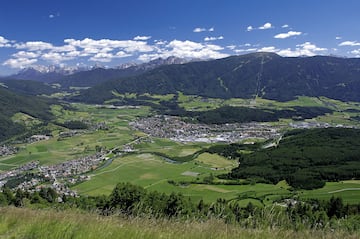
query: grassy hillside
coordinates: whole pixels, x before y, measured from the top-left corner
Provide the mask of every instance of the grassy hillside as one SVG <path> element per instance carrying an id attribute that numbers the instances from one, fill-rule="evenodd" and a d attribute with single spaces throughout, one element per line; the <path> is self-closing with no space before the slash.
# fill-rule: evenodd
<path id="1" fill-rule="evenodd" d="M 103 238 L 150 239 L 161 238 L 192 239 L 229 239 L 233 238 L 254 239 L 292 238 L 296 239 L 319 238 L 335 239 L 339 238 L 348 239 L 354 239 L 360 237 L 359 231 L 351 232 L 340 229 L 333 231 L 329 229 L 315 230 L 308 228 L 296 231 L 282 228 L 280 219 L 275 215 L 269 214 L 264 215 L 264 221 L 268 220 L 268 224 L 255 229 L 251 227 L 247 228 L 236 225 L 230 225 L 218 220 L 212 220 L 204 222 L 192 221 L 184 221 L 160 219 L 129 218 L 125 219 L 117 217 L 102 217 L 96 214 L 75 212 L 70 210 L 61 212 L 52 210 L 37 210 L 18 208 L 6 207 L 0 209 L 0 237 L 5 239 L 10 238 L 24 239 L 29 238 L 46 239 L 50 238 L 55 239 L 99 239 Z"/>

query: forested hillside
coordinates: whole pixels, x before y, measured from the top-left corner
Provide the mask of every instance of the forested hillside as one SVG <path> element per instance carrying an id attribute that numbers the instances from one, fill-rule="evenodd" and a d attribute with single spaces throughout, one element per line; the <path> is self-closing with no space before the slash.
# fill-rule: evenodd
<path id="1" fill-rule="evenodd" d="M 295 188 L 311 189 L 324 186 L 325 181 L 335 181 L 353 179 L 360 179 L 360 129 L 329 128 L 327 129 L 295 130 L 286 133 L 277 147 L 265 148 L 249 154 L 242 155 L 240 159 L 240 165 L 231 172 L 227 177 L 230 178 L 253 178 L 264 179 L 272 183 L 276 183 L 282 180 L 286 180 L 289 184 Z"/>
<path id="2" fill-rule="evenodd" d="M 10 136 L 20 133 L 24 130 L 23 126 L 19 124 L 12 121 L 11 117 L 15 114 L 19 112 L 24 113 L 36 118 L 46 121 L 51 120 L 52 116 L 50 112 L 50 100 L 33 96 L 26 96 L 14 93 L 2 87 L 0 87 L 0 142 Z"/>
<path id="3" fill-rule="evenodd" d="M 289 57 L 281 57 L 273 53 L 255 53 L 247 55 L 234 56 L 218 60 L 195 62 L 179 65 L 173 65 L 163 66 L 134 77 L 121 78 L 106 82 L 86 91 L 81 95 L 73 99 L 93 103 L 100 103 L 114 97 L 112 91 L 120 93 L 136 93 L 141 94 L 145 93 L 162 94 L 181 92 L 185 94 L 219 98 L 253 98 L 257 96 L 268 99 L 283 101 L 291 100 L 298 96 L 320 96 L 347 101 L 360 101 L 360 80 L 358 76 L 360 72 L 360 59 L 351 59 L 322 56 L 293 58 Z"/>

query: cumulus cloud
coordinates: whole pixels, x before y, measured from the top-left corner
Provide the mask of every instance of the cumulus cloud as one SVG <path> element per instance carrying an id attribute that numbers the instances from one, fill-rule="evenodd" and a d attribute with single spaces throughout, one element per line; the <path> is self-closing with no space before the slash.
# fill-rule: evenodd
<path id="1" fill-rule="evenodd" d="M 126 40 L 116 40 L 104 39 L 96 40 L 88 38 L 81 40 L 69 39 L 65 39 L 64 42 L 72 46 L 77 47 L 84 49 L 91 49 L 99 51 L 100 50 L 106 48 L 120 48 L 127 52 L 149 52 L 154 50 L 153 46 L 148 45 L 147 43 L 142 41 Z"/>
<path id="2" fill-rule="evenodd" d="M 259 52 L 276 52 L 279 50 L 277 49 L 273 46 L 269 46 L 267 47 L 263 47 L 257 50 Z"/>
<path id="3" fill-rule="evenodd" d="M 1 36 L 0 37 L 0 47 L 11 47 L 12 46 L 10 41 Z"/>
<path id="4" fill-rule="evenodd" d="M 253 48 L 237 49 L 233 51 L 237 53 L 258 52 L 272 52 L 285 57 L 291 57 L 308 56 L 312 56 L 320 54 L 327 51 L 329 49 L 319 47 L 309 42 L 304 42 L 306 43 L 296 45 L 295 49 L 288 48 L 284 49 L 280 49 L 274 46 L 267 46 L 259 48 L 257 48 L 251 47 Z"/>
<path id="5" fill-rule="evenodd" d="M 76 54 L 59 53 L 57 52 L 49 52 L 41 55 L 41 59 L 54 63 L 58 64 L 64 61 L 68 61 L 74 59 L 76 56 Z"/>
<path id="6" fill-rule="evenodd" d="M 225 38 L 222 36 L 218 36 L 220 37 L 206 37 L 205 36 L 204 41 L 210 41 L 221 40 Z"/>
<path id="7" fill-rule="evenodd" d="M 193 32 L 197 33 L 206 31 L 206 29 L 204 28 L 200 28 L 198 27 L 194 29 Z"/>
<path id="8" fill-rule="evenodd" d="M 290 37 L 294 36 L 298 36 L 302 34 L 302 32 L 290 31 L 286 33 L 281 33 L 274 36 L 274 38 L 281 39 L 289 38 Z"/>
<path id="9" fill-rule="evenodd" d="M 12 55 L 13 57 L 20 58 L 35 58 L 39 56 L 39 54 L 34 52 L 33 52 L 20 51 Z"/>
<path id="10" fill-rule="evenodd" d="M 280 27 L 284 28 L 288 28 L 290 26 L 287 24 L 285 24 Z"/>
<path id="11" fill-rule="evenodd" d="M 266 23 L 258 28 L 258 29 L 263 30 L 264 30 L 268 29 L 273 28 L 272 24 L 268 22 Z"/>
<path id="12" fill-rule="evenodd" d="M 21 58 L 17 58 L 15 59 L 9 59 L 5 61 L 2 65 L 11 67 L 12 68 L 18 68 L 22 69 L 28 67 L 32 65 L 38 61 L 37 59 Z"/>
<path id="13" fill-rule="evenodd" d="M 116 59 L 128 57 L 136 57 L 140 60 L 146 61 L 161 57 L 166 58 L 170 56 L 174 56 L 186 58 L 192 58 L 209 59 L 222 58 L 228 56 L 228 54 L 223 53 L 224 47 L 208 42 L 212 41 L 224 39 L 224 36 L 212 37 L 208 37 L 204 39 L 207 43 L 200 43 L 187 40 L 183 41 L 177 40 L 168 41 L 158 40 L 154 40 L 153 44 L 149 44 L 146 40 L 150 39 L 150 36 L 137 36 L 130 40 L 94 39 L 89 38 L 79 39 L 65 39 L 63 45 L 54 45 L 50 43 L 41 41 L 34 41 L 15 43 L 0 37 L 0 44 L 12 44 L 12 47 L 18 51 L 12 54 L 12 58 L 4 62 L 3 65 L 15 68 L 24 68 L 35 64 L 36 62 L 58 64 L 62 64 L 67 61 L 84 59 L 88 61 L 103 62 L 110 62 Z"/>
<path id="14" fill-rule="evenodd" d="M 41 41 L 30 41 L 30 42 L 14 44 L 17 49 L 26 49 L 30 51 L 35 51 L 48 50 L 53 48 L 53 45 L 49 43 Z"/>
<path id="15" fill-rule="evenodd" d="M 356 49 L 358 50 L 354 50 L 350 52 L 352 54 L 356 56 L 354 57 L 360 57 L 360 49 Z"/>
<path id="16" fill-rule="evenodd" d="M 239 54 L 244 53 L 255 52 L 259 49 L 255 48 L 250 48 L 246 49 L 237 49 L 233 51 L 237 53 Z"/>
<path id="17" fill-rule="evenodd" d="M 49 18 L 54 18 L 56 16 L 52 14 L 51 15 L 50 13 Z"/>
<path id="18" fill-rule="evenodd" d="M 341 40 L 343 38 L 340 36 L 336 36 L 335 39 L 337 40 Z"/>
<path id="19" fill-rule="evenodd" d="M 137 36 L 133 38 L 133 40 L 137 41 L 141 40 L 139 41 L 145 41 L 150 39 L 152 37 L 150 36 Z"/>
<path id="20" fill-rule="evenodd" d="M 231 50 L 234 50 L 236 47 L 236 45 L 229 45 L 225 47 L 229 49 Z"/>
<path id="21" fill-rule="evenodd" d="M 209 28 L 209 29 L 197 27 L 198 28 L 193 29 L 193 32 L 198 33 L 207 31 L 210 32 L 214 32 L 215 30 L 215 28 L 213 27 Z"/>
<path id="22" fill-rule="evenodd" d="M 360 46 L 360 42 L 354 41 L 345 41 L 343 42 L 342 42 L 338 45 L 341 46 Z"/>
<path id="23" fill-rule="evenodd" d="M 160 49 L 158 52 L 150 54 L 143 54 L 137 58 L 142 61 L 147 61 L 155 59 L 160 57 L 165 58 L 170 56 L 174 56 L 182 58 L 190 58 L 209 59 L 213 59 L 224 58 L 230 55 L 223 53 L 219 52 L 225 48 L 217 45 L 211 44 L 207 44 L 199 43 L 187 40 L 183 41 L 177 40 L 173 40 L 166 45 L 164 49 Z"/>
<path id="24" fill-rule="evenodd" d="M 255 29 L 250 25 L 250 26 L 247 27 L 247 31 L 251 31 Z"/>

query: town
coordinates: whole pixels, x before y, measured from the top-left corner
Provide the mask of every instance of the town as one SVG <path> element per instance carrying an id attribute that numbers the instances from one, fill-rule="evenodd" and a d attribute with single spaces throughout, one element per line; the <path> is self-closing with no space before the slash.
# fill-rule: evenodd
<path id="1" fill-rule="evenodd" d="M 167 138 L 179 142 L 197 142 L 214 143 L 218 142 L 231 143 L 238 142 L 247 139 L 264 139 L 262 140 L 272 139 L 280 137 L 280 131 L 282 127 L 278 126 L 272 126 L 266 123 L 259 123 L 255 122 L 249 123 L 240 123 L 216 125 L 211 125 L 187 123 L 181 120 L 179 117 L 163 115 L 158 115 L 153 117 L 143 118 L 129 124 L 135 129 L 142 131 L 154 137 Z"/>

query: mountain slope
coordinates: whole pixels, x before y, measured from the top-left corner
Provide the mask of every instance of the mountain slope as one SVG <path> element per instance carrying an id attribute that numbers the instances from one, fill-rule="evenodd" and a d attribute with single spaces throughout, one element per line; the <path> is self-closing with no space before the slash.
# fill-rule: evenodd
<path id="1" fill-rule="evenodd" d="M 50 120 L 52 117 L 49 106 L 50 102 L 49 100 L 33 96 L 26 96 L 14 93 L 0 86 L 0 142 L 11 136 L 21 133 L 24 129 L 22 125 L 16 123 L 11 120 L 11 117 L 15 114 L 19 112 L 24 113 L 36 118 L 46 121 Z"/>
<path id="2" fill-rule="evenodd" d="M 108 81 L 84 92 L 74 100 L 98 103 L 113 98 L 111 92 L 115 90 L 120 93 L 146 93 L 163 94 L 181 92 L 189 94 L 220 98 L 253 98 L 257 96 L 269 99 L 284 101 L 290 100 L 297 96 L 303 95 L 308 96 L 322 96 L 347 101 L 360 101 L 360 59 L 350 59 L 320 56 L 295 58 L 281 57 L 273 53 L 255 53 L 246 55 L 237 56 L 211 61 L 195 62 L 179 65 L 169 65 L 159 67 L 140 75 Z"/>
<path id="3" fill-rule="evenodd" d="M 4 83 L 2 84 L 6 86 L 6 88 L 14 92 L 21 93 L 19 94 L 34 95 L 40 95 L 44 94 L 49 95 L 54 93 L 58 91 L 58 90 L 45 83 L 37 81 L 27 80 L 21 80 L 7 79 L 1 80 L 0 78 L 0 83 Z"/>

